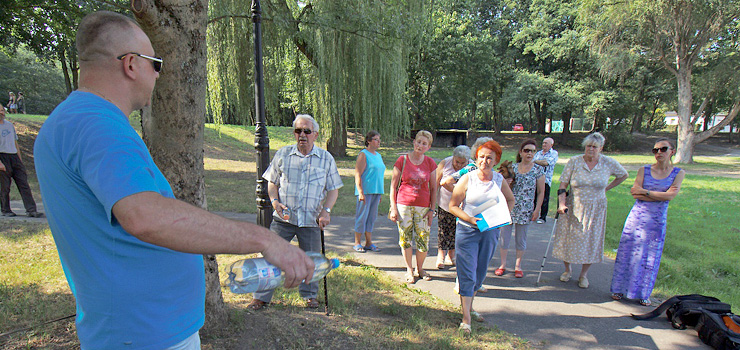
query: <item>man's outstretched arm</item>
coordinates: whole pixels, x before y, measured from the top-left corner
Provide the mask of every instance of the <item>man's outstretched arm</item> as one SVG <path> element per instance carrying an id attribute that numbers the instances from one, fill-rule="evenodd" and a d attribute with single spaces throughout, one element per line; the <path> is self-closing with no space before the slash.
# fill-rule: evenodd
<path id="1" fill-rule="evenodd" d="M 182 252 L 198 254 L 245 254 L 261 252 L 267 260 L 282 270 L 285 275 L 285 286 L 289 288 L 297 286 L 303 280 L 311 280 L 314 269 L 313 261 L 299 248 L 291 244 L 264 227 L 251 223 L 229 220 L 178 200 L 164 197 L 154 192 L 141 192 L 121 199 L 112 208 L 113 214 L 125 231 L 143 241 Z"/>

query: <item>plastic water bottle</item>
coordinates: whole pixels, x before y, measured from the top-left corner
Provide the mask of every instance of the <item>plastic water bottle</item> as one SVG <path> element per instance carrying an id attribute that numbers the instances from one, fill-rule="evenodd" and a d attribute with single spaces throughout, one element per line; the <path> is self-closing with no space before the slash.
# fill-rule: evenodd
<path id="1" fill-rule="evenodd" d="M 243 259 L 236 262 L 227 267 L 226 271 L 228 275 L 228 282 L 231 292 L 238 294 L 260 292 L 272 290 L 283 284 L 284 276 L 280 269 L 266 261 L 264 258 L 254 258 L 250 259 Z M 329 259 L 319 253 L 313 252 L 305 253 L 314 261 L 315 267 L 313 277 L 310 282 L 315 282 L 327 275 L 333 269 L 337 268 L 340 264 L 339 260 L 335 258 Z"/>

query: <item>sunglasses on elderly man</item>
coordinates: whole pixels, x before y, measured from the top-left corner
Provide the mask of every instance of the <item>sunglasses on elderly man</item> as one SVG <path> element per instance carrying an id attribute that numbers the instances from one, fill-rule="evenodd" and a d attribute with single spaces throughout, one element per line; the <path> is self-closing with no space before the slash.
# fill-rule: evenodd
<path id="1" fill-rule="evenodd" d="M 660 152 L 665 153 L 671 148 L 667 146 L 665 146 L 658 148 L 654 148 L 652 149 L 652 153 L 657 154 L 660 150 Z"/>
<path id="2" fill-rule="evenodd" d="M 301 133 L 302 132 L 306 134 L 306 135 L 310 135 L 313 131 L 310 129 L 305 128 L 301 129 L 302 128 L 296 128 L 294 131 L 295 134 L 300 135 Z"/>
<path id="3" fill-rule="evenodd" d="M 162 68 L 163 60 L 162 58 L 145 55 L 134 52 L 128 52 L 117 57 L 118 60 L 122 60 L 125 56 L 130 54 L 135 55 L 139 57 L 147 59 L 152 61 L 152 64 L 155 71 L 159 73 L 160 72 Z"/>

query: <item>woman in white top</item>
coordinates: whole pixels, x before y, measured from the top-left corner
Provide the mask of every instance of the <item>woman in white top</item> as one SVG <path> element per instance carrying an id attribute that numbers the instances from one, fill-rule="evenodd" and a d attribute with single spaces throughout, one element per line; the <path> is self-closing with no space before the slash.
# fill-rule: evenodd
<path id="1" fill-rule="evenodd" d="M 503 175 L 493 171 L 493 167 L 500 161 L 502 152 L 500 145 L 494 141 L 489 141 L 480 146 L 476 151 L 476 164 L 478 169 L 463 175 L 455 187 L 450 202 L 449 211 L 458 218 L 455 244 L 457 260 L 457 274 L 463 315 L 460 329 L 467 333 L 471 333 L 471 316 L 480 322 L 485 321 L 478 313 L 472 310 L 473 298 L 486 276 L 488 266 L 496 245 L 499 233 L 497 228 L 480 231 L 476 223 L 481 219 L 472 216 L 476 208 L 502 193 L 506 199 L 509 211 L 513 210 L 514 202 L 514 196 L 507 183 L 503 181 Z"/>
<path id="2" fill-rule="evenodd" d="M 437 169 L 437 181 L 440 185 L 439 199 L 437 212 L 438 222 L 438 252 L 436 266 L 439 269 L 443 269 L 445 265 L 454 265 L 455 261 L 455 231 L 456 229 L 455 216 L 448 212 L 449 207 L 449 203 L 452 193 L 451 191 L 441 186 L 441 180 L 446 177 L 450 176 L 461 169 L 466 165 L 473 162 L 469 159 L 470 153 L 470 148 L 465 145 L 459 145 L 453 151 L 453 155 L 440 162 Z"/>

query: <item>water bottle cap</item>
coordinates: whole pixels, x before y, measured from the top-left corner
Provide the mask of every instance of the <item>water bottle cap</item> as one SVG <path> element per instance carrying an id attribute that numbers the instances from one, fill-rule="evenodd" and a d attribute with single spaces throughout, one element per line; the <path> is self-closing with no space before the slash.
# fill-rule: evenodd
<path id="1" fill-rule="evenodd" d="M 340 262 L 338 258 L 332 258 L 331 260 L 330 258 L 331 269 L 335 269 L 339 267 L 340 266 Z"/>

